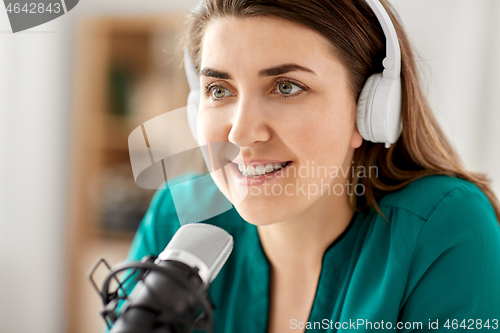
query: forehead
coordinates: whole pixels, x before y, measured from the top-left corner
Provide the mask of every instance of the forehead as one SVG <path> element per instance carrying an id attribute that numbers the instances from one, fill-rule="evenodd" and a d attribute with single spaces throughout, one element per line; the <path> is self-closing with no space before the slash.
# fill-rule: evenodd
<path id="1" fill-rule="evenodd" d="M 202 40 L 201 59 L 201 68 L 210 67 L 225 69 L 229 66 L 240 69 L 249 69 L 255 67 L 263 68 L 282 63 L 294 63 L 310 67 L 316 67 L 320 72 L 322 66 L 329 65 L 338 61 L 331 51 L 331 46 L 328 40 L 316 31 L 290 21 L 278 17 L 257 16 L 259 17 L 241 18 L 227 17 L 214 19 L 208 23 Z"/>

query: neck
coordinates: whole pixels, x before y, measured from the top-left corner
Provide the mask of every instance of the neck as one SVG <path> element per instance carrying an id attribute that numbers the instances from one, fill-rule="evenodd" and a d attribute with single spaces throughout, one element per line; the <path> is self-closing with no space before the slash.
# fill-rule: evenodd
<path id="1" fill-rule="evenodd" d="M 284 271 L 317 272 L 321 267 L 323 254 L 330 244 L 336 240 L 348 226 L 353 216 L 354 212 L 350 206 L 347 196 L 334 197 L 323 195 L 318 201 L 294 220 L 282 222 L 264 226 L 257 226 L 262 246 L 273 270 Z"/>

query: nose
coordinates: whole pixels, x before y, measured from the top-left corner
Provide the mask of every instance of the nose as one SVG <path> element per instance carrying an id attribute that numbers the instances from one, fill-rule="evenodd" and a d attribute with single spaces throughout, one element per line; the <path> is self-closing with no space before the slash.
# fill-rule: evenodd
<path id="1" fill-rule="evenodd" d="M 232 115 L 232 119 L 228 136 L 228 140 L 241 148 L 251 148 L 261 144 L 269 140 L 271 136 L 271 131 L 269 125 L 266 120 L 265 108 L 261 105 L 257 99 L 247 98 L 240 98 L 240 99 L 235 106 L 236 109 Z"/>

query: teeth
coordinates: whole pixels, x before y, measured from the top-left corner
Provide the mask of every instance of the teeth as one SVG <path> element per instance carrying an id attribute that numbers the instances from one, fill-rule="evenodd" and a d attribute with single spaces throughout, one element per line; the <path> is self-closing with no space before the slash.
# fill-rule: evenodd
<path id="1" fill-rule="evenodd" d="M 253 165 L 246 166 L 242 164 L 238 164 L 238 168 L 242 175 L 251 177 L 254 176 L 258 176 L 273 172 L 282 168 L 287 165 L 287 162 L 284 162 L 280 163 L 269 163 L 265 165 L 261 165 L 251 166 Z"/>
<path id="2" fill-rule="evenodd" d="M 256 169 L 256 175 L 261 175 L 265 174 L 265 166 L 261 165 L 257 165 L 255 169 Z"/>
<path id="3" fill-rule="evenodd" d="M 246 173 L 250 176 L 255 176 L 256 174 L 256 168 L 255 170 L 254 166 L 251 166 L 251 165 L 247 167 Z"/>

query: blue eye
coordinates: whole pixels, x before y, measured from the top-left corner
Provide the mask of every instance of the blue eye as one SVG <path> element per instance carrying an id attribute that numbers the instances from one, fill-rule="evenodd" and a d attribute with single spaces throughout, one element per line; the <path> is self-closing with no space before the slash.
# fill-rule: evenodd
<path id="1" fill-rule="evenodd" d="M 302 88 L 295 84 L 291 82 L 287 81 L 283 81 L 278 83 L 277 90 L 280 94 L 287 95 L 292 95 L 303 90 Z"/>
<path id="2" fill-rule="evenodd" d="M 213 97 L 219 99 L 225 97 L 226 91 L 224 88 L 216 87 L 212 90 L 212 93 Z"/>
<path id="3" fill-rule="evenodd" d="M 221 86 L 215 85 L 211 85 L 206 88 L 206 91 L 207 95 L 211 95 L 211 97 L 215 100 L 223 99 L 225 97 L 231 96 L 233 93 L 229 90 Z"/>

